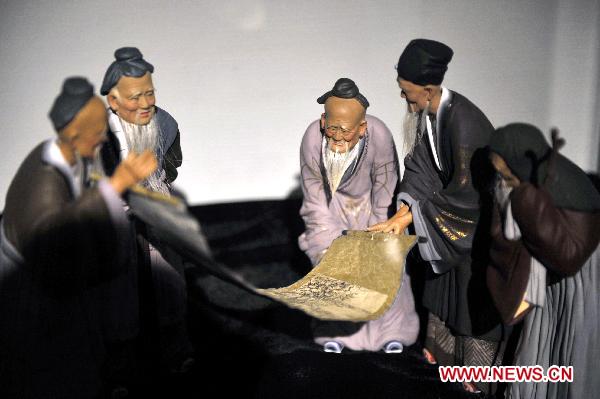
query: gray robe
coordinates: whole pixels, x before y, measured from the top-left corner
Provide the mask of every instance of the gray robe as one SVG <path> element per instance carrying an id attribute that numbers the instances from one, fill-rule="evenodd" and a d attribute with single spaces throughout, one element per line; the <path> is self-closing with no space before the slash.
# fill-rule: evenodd
<path id="1" fill-rule="evenodd" d="M 516 365 L 538 365 L 543 367 L 546 373 L 551 365 L 573 366 L 573 382 L 556 383 L 532 382 L 512 383 L 507 398 L 520 399 L 544 398 L 565 399 L 591 398 L 597 396 L 600 391 L 600 381 L 597 377 L 597 361 L 596 356 L 600 351 L 600 276 L 599 272 L 600 262 L 600 246 L 585 263 L 579 272 L 573 276 L 562 279 L 557 283 L 547 286 L 545 290 L 545 300 L 543 306 L 535 306 L 525 318 L 514 361 Z"/>
<path id="2" fill-rule="evenodd" d="M 126 261 L 127 247 L 132 234 L 119 198 L 107 181 L 101 181 L 98 188 L 82 191 L 72 171 L 52 139 L 37 146 L 24 161 L 9 187 L 0 232 L 0 397 L 39 398 L 97 398 L 101 389 L 101 370 L 105 356 L 105 343 L 132 338 L 137 334 L 138 323 L 135 269 Z"/>
<path id="3" fill-rule="evenodd" d="M 304 135 L 300 150 L 301 184 L 304 197 L 300 213 L 305 223 L 306 230 L 299 238 L 299 246 L 316 265 L 333 240 L 342 234 L 343 230 L 363 230 L 371 225 L 387 220 L 389 216 L 398 179 L 398 164 L 394 142 L 390 132 L 383 122 L 375 117 L 366 115 L 367 133 L 358 145 L 362 146 L 355 165 L 351 166 L 340 182 L 336 192 L 331 192 L 324 167 L 322 151 L 322 135 L 319 120 L 310 124 Z M 415 342 L 419 328 L 409 277 L 405 275 L 399 292 L 393 305 L 380 319 L 363 324 L 358 331 L 350 335 L 342 336 L 317 337 L 317 344 L 334 338 L 354 350 L 379 350 L 388 341 L 397 340 L 408 346 Z"/>
<path id="4" fill-rule="evenodd" d="M 600 197 L 594 192 L 588 203 L 595 204 L 596 210 L 587 212 L 560 207 L 555 204 L 556 200 L 545 188 L 539 188 L 528 182 L 522 182 L 510 195 L 512 214 L 521 234 L 517 240 L 507 240 L 499 232 L 498 213 L 494 214 L 492 234 L 494 241 L 488 278 L 488 283 L 496 301 L 506 320 L 510 320 L 523 296 L 532 306 L 514 321 L 523 320 L 523 326 L 513 362 L 519 366 L 541 366 L 546 373 L 549 366 L 573 366 L 573 382 L 549 383 L 524 382 L 511 384 L 508 397 L 521 399 L 546 398 L 558 399 L 596 397 L 600 389 L 600 380 L 595 377 L 596 357 L 600 350 L 600 277 L 598 269 L 600 265 L 600 214 L 598 210 Z M 591 186 L 590 181 L 582 180 L 584 184 Z M 582 186 L 580 192 L 586 192 L 587 187 Z M 580 169 L 578 175 L 585 176 Z"/>
<path id="5" fill-rule="evenodd" d="M 149 226 L 137 219 L 132 225 L 136 230 L 138 245 L 138 260 L 139 276 L 145 282 L 140 285 L 141 324 L 143 330 L 152 330 L 157 319 L 160 331 L 158 344 L 161 348 L 162 362 L 171 367 L 178 367 L 182 358 L 192 354 L 192 348 L 187 336 L 185 321 L 187 309 L 187 295 L 183 261 L 179 255 L 157 237 Z M 155 155 L 160 166 L 158 173 L 162 175 L 161 167 L 167 183 L 171 184 L 179 174 L 177 170 L 182 164 L 182 152 L 180 144 L 180 134 L 177 121 L 163 109 L 156 107 L 156 121 L 159 128 L 159 144 L 155 150 Z M 127 142 L 121 142 L 113 128 L 110 117 L 108 139 L 101 149 L 101 155 L 105 174 L 110 176 L 121 161 L 127 147 Z M 146 289 L 151 283 L 153 290 Z M 147 281 L 148 273 L 152 281 Z"/>

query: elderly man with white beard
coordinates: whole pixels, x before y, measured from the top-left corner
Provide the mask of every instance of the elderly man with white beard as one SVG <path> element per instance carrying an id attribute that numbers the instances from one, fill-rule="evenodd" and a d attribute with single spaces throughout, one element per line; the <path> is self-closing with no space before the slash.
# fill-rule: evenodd
<path id="1" fill-rule="evenodd" d="M 103 390 L 109 391 L 116 382 L 103 372 L 114 359 L 112 348 L 119 342 L 137 333 L 137 309 L 131 283 L 134 277 L 127 259 L 131 232 L 120 198 L 129 189 L 156 170 L 156 159 L 149 150 L 140 154 L 130 153 L 116 169 L 110 178 L 101 180 L 96 187 L 90 187 L 85 171 L 106 137 L 107 121 L 105 105 L 86 78 L 72 77 L 65 80 L 61 93 L 56 98 L 49 115 L 57 135 L 37 145 L 20 166 L 8 189 L 0 230 L 0 398 L 99 398 Z"/>
<path id="2" fill-rule="evenodd" d="M 169 186 L 177 177 L 177 169 L 182 163 L 182 154 L 180 144 L 180 135 L 177 122 L 170 114 L 155 105 L 155 90 L 152 79 L 153 65 L 144 60 L 140 51 L 136 48 L 125 47 L 115 50 L 115 60 L 108 68 L 101 87 L 101 94 L 106 95 L 111 110 L 109 114 L 110 142 L 102 148 L 102 159 L 108 174 L 114 169 L 120 160 L 125 158 L 128 152 L 149 149 L 155 153 L 161 167 L 147 184 L 148 188 L 167 194 L 169 193 Z"/>
<path id="3" fill-rule="evenodd" d="M 492 302 L 485 280 L 490 248 L 489 226 L 491 214 L 491 195 L 484 183 L 493 172 L 485 151 L 494 130 L 488 119 L 478 107 L 462 95 L 443 86 L 442 81 L 454 51 L 446 45 L 433 40 L 415 39 L 409 43 L 400 56 L 397 66 L 397 83 L 409 108 L 409 119 L 416 123 L 408 123 L 405 135 L 405 170 L 400 186 L 398 212 L 388 221 L 371 227 L 370 231 L 401 232 L 410 227 L 419 236 L 418 251 L 412 251 L 424 261 L 425 282 L 423 292 L 423 305 L 429 312 L 424 354 L 428 362 L 433 364 L 465 366 L 485 366 L 500 365 L 503 353 L 503 340 L 509 335 L 502 327 L 499 315 Z M 463 383 L 468 391 L 484 390 L 489 393 L 496 388 L 483 383 Z"/>
<path id="4" fill-rule="evenodd" d="M 369 225 L 386 220 L 389 212 L 394 205 L 394 194 L 398 181 L 398 162 L 394 143 L 391 133 L 382 121 L 365 113 L 369 103 L 352 80 L 341 77 L 331 89 L 316 101 L 325 106 L 325 112 L 307 128 L 302 141 L 300 153 L 301 162 L 301 184 L 303 192 L 303 202 L 300 212 L 307 230 L 299 237 L 299 246 L 308 256 L 314 266 L 318 263 L 333 241 L 345 230 L 365 230 Z M 325 351 L 340 353 L 345 346 L 353 350 L 384 351 L 388 353 L 400 353 L 404 347 L 415 343 L 419 328 L 409 276 L 405 275 L 400 289 L 390 309 L 379 319 L 363 323 L 331 322 L 315 321 L 313 328 L 316 343 L 323 345 Z"/>
<path id="5" fill-rule="evenodd" d="M 101 88 L 101 94 L 106 95 L 109 106 L 109 125 L 108 140 L 100 152 L 105 173 L 109 174 L 129 152 L 152 151 L 158 160 L 159 169 L 144 182 L 146 188 L 166 195 L 170 194 L 170 186 L 177 176 L 177 169 L 182 163 L 182 157 L 178 124 L 170 114 L 155 105 L 155 90 L 152 79 L 153 65 L 147 62 L 136 47 L 123 47 L 115 51 L 115 60 L 106 71 Z M 140 286 L 142 335 L 146 343 L 158 323 L 158 341 L 150 345 L 159 347 L 162 366 L 171 371 L 178 371 L 189 368 L 193 360 L 191 356 L 193 351 L 188 338 L 185 318 L 187 297 L 182 261 L 169 247 L 162 245 L 158 249 L 148 241 L 155 242 L 152 231 L 149 227 L 136 220 L 135 224 L 138 240 L 136 254 L 142 281 L 151 273 L 152 282 L 147 281 Z M 149 292 L 146 286 L 152 286 Z"/>

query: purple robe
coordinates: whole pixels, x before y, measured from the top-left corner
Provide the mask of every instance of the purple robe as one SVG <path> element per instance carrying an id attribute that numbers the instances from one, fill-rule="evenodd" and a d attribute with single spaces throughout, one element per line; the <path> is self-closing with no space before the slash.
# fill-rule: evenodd
<path id="1" fill-rule="evenodd" d="M 367 114 L 367 132 L 357 145 L 361 146 L 358 158 L 345 174 L 336 191 L 332 193 L 327 179 L 323 161 L 322 146 L 323 135 L 320 129 L 320 121 L 317 120 L 310 124 L 304 135 L 300 150 L 301 184 L 303 192 L 303 202 L 300 212 L 307 230 L 299 237 L 299 246 L 309 257 L 313 265 L 317 264 L 334 239 L 340 236 L 344 230 L 364 230 L 369 226 L 387 220 L 394 205 L 394 194 L 398 181 L 398 161 L 392 134 L 382 121 Z M 316 342 L 320 344 L 329 340 L 335 340 L 354 350 L 379 350 L 386 342 L 397 340 L 406 345 L 414 343 L 418 334 L 419 324 L 409 278 L 405 275 L 399 292 L 392 306 L 381 318 L 363 324 L 357 332 L 351 335 L 330 337 L 316 337 Z"/>

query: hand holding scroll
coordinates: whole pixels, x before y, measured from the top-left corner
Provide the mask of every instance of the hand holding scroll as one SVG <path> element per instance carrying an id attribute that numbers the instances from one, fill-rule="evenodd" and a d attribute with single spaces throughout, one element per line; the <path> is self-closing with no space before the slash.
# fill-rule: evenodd
<path id="1" fill-rule="evenodd" d="M 403 205 L 394 216 L 392 216 L 389 220 L 374 225 L 367 228 L 367 231 L 374 232 L 380 232 L 398 234 L 402 233 L 413 221 L 412 214 L 408 206 Z"/>

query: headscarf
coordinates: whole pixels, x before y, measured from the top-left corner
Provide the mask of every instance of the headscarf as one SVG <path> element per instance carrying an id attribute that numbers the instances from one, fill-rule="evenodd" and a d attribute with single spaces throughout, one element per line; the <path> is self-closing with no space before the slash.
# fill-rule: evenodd
<path id="1" fill-rule="evenodd" d="M 490 141 L 490 151 L 501 156 L 513 173 L 523 182 L 529 182 L 539 187 L 544 186 L 548 191 L 557 207 L 578 211 L 589 212 L 600 210 L 600 195 L 584 172 L 572 162 L 557 152 L 558 148 L 552 148 L 546 141 L 541 131 L 532 125 L 524 123 L 513 123 L 496 130 Z"/>

